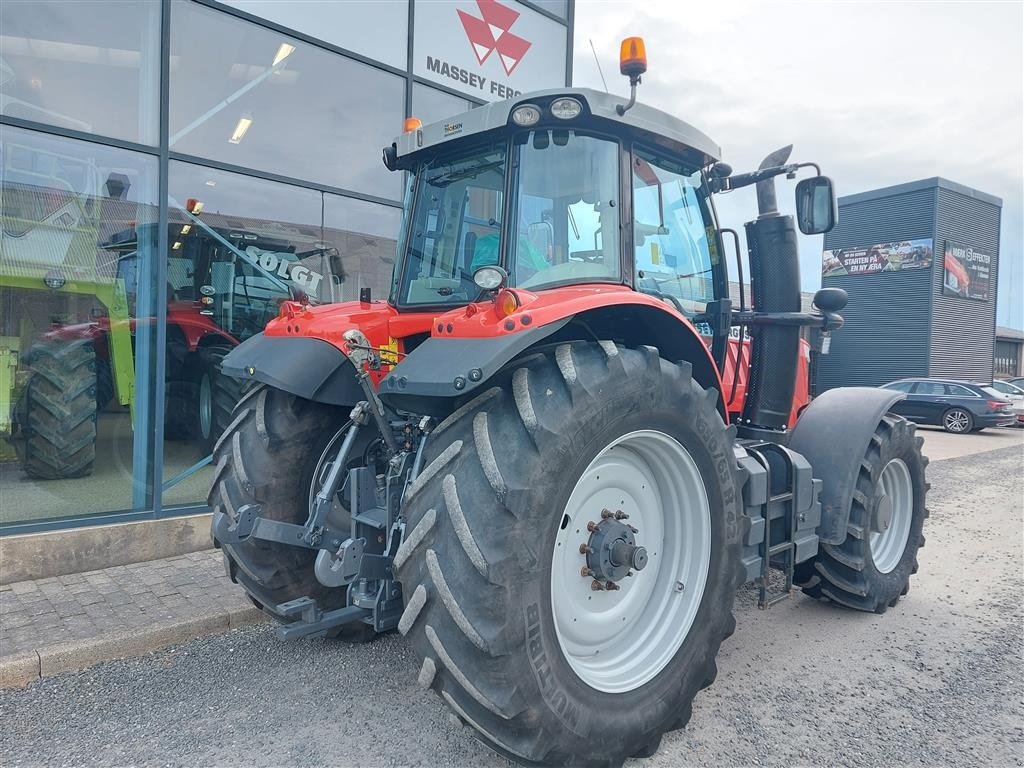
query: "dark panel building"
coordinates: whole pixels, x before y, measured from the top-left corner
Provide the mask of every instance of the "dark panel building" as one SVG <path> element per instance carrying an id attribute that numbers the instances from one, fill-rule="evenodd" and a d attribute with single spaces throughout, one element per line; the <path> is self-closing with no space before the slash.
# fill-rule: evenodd
<path id="1" fill-rule="evenodd" d="M 908 376 L 943 376 L 982 380 L 992 376 L 1001 199 L 938 177 L 839 198 L 839 223 L 825 238 L 822 271 L 822 286 L 844 288 L 851 298 L 845 312 L 846 326 L 832 337 L 829 353 L 821 359 L 818 377 L 819 389 L 856 385 L 873 386 Z"/>

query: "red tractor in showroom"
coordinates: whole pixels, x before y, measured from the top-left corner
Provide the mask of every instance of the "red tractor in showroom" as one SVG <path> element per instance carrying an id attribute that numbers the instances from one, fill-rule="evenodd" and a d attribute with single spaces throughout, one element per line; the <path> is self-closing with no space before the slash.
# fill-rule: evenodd
<path id="1" fill-rule="evenodd" d="M 789 163 L 787 147 L 750 172 L 734 174 L 714 142 L 685 122 L 634 101 L 645 62 L 642 40 L 623 43 L 622 69 L 633 85 L 630 99 L 571 87 L 527 94 L 424 127 L 415 123 L 383 153 L 387 168 L 412 174 L 390 298 L 315 308 L 288 301 L 264 332 L 240 344 L 224 359 L 224 371 L 257 384 L 243 396 L 214 452 L 213 537 L 225 554 L 229 573 L 261 608 L 281 621 L 281 638 L 332 635 L 361 640 L 395 628 L 411 639 L 421 662 L 418 677 L 494 751 L 524 764 L 614 765 L 655 752 L 664 733 L 687 724 L 694 696 L 716 679 L 716 651 L 736 625 L 731 611 L 739 585 L 755 581 L 764 608 L 799 586 L 809 595 L 862 611 L 883 612 L 906 593 L 923 537 L 926 463 L 912 425 L 888 412 L 901 393 L 871 388 L 830 389 L 793 417 L 801 329 L 837 330 L 846 295 L 832 288 L 817 292 L 815 312 L 801 312 L 796 227 L 777 207 L 775 178 L 814 171 L 796 185 L 796 224 L 808 235 L 830 230 L 837 216 L 832 184 L 812 163 Z M 759 215 L 745 225 L 753 307 L 731 305 L 724 242 L 732 233 L 718 225 L 713 195 L 756 184 Z M 731 331 L 749 331 L 751 355 L 728 366 Z M 739 367 L 743 367 L 743 403 L 734 402 Z"/>

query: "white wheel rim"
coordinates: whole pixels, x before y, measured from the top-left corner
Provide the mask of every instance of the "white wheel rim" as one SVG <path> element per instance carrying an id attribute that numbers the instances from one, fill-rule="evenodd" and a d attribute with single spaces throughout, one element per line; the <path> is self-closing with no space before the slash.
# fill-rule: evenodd
<path id="1" fill-rule="evenodd" d="M 902 559 L 908 541 L 913 515 L 914 498 L 912 481 L 908 467 L 901 459 L 892 459 L 883 469 L 876 487 L 876 496 L 886 495 L 892 503 L 892 516 L 888 527 L 881 531 L 872 530 L 869 539 L 869 544 L 876 569 L 882 573 L 889 573 L 896 568 Z"/>
<path id="2" fill-rule="evenodd" d="M 552 553 L 551 600 L 556 633 L 563 655 L 577 676 L 591 688 L 610 693 L 622 693 L 641 687 L 662 671 L 680 649 L 692 626 L 704 593 L 710 563 L 711 545 L 710 505 L 700 471 L 688 451 L 675 439 L 657 430 L 640 430 L 618 437 L 597 455 L 575 485 L 562 516 Z M 589 541 L 588 522 L 600 523 L 602 509 L 626 512 L 629 524 L 637 529 L 636 543 L 647 549 L 647 566 L 618 581 L 619 591 L 593 591 L 591 578 L 580 575 L 587 561 L 579 546 Z"/>
<path id="3" fill-rule="evenodd" d="M 209 439 L 212 431 L 212 391 L 209 373 L 204 373 L 201 378 L 199 390 L 199 417 L 201 434 L 204 439 Z"/>
<path id="4" fill-rule="evenodd" d="M 969 423 L 969 417 L 962 411 L 957 410 L 947 414 L 945 418 L 945 426 L 952 431 L 958 432 L 962 432 L 966 430 Z"/>

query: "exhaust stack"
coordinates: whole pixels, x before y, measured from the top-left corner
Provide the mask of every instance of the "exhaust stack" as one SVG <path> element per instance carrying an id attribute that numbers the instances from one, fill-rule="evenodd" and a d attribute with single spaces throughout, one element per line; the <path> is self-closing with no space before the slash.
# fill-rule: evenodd
<path id="1" fill-rule="evenodd" d="M 758 218 L 745 224 L 751 279 L 752 301 L 756 312 L 800 312 L 799 267 L 796 230 L 793 217 L 779 214 L 774 178 L 757 182 Z M 753 336 L 747 395 L 739 426 L 741 434 L 746 437 L 779 441 L 779 434 L 787 429 L 794 391 L 799 351 L 799 326 L 765 325 L 750 328 Z M 792 150 L 791 145 L 770 154 L 760 165 L 759 170 L 786 164 Z"/>

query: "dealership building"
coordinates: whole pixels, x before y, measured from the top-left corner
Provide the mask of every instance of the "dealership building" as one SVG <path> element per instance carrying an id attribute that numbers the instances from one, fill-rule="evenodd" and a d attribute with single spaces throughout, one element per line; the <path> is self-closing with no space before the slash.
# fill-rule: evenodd
<path id="1" fill-rule="evenodd" d="M 257 0 L 122 0 L 63 2 L 7 0 L 0 4 L 0 155 L 3 229 L 0 245 L 0 533 L 5 536 L 137 521 L 160 521 L 163 540 L 192 536 L 208 544 L 208 523 L 197 516 L 187 532 L 174 524 L 204 512 L 220 400 L 231 393 L 217 371 L 221 357 L 276 314 L 279 300 L 304 295 L 324 303 L 389 293 L 405 180 L 401 173 L 388 173 L 380 157 L 410 115 L 429 122 L 523 92 L 566 85 L 571 81 L 574 0 L 373 0 L 264 2 Z"/>
<path id="2" fill-rule="evenodd" d="M 992 380 L 996 353 L 996 291 L 999 266 L 999 241 L 1002 200 L 943 178 L 930 178 L 839 198 L 838 225 L 825 236 L 822 269 L 822 287 L 837 287 L 847 290 L 850 301 L 842 313 L 847 324 L 831 337 L 828 354 L 821 357 L 818 372 L 818 390 L 855 385 L 874 386 L 905 377 L 946 377 L 979 381 Z"/>

